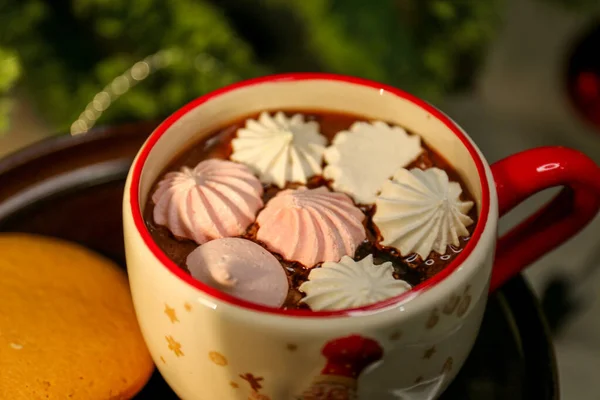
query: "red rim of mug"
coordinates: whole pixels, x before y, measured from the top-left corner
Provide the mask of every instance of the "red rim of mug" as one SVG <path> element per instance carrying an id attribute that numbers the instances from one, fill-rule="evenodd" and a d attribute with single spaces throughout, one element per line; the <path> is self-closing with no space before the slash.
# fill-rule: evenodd
<path id="1" fill-rule="evenodd" d="M 483 163 L 477 151 L 458 126 L 448 117 L 427 102 L 396 88 L 365 79 L 328 73 L 292 73 L 261 77 L 239 82 L 204 95 L 192 101 L 171 115 L 151 134 L 141 150 L 133 168 L 130 192 L 130 202 L 134 223 L 145 244 L 156 258 L 172 273 L 184 282 L 205 293 L 229 304 L 255 311 L 284 316 L 307 317 L 342 317 L 362 312 L 373 311 L 389 307 L 410 296 L 414 296 L 434 287 L 455 271 L 473 251 L 485 228 L 489 212 L 489 188 Z M 252 303 L 224 293 L 195 279 L 171 261 L 154 241 L 144 222 L 139 201 L 139 188 L 142 171 L 150 152 L 161 137 L 172 125 L 186 114 L 200 105 L 227 93 L 243 88 L 261 84 L 288 81 L 304 81 L 307 80 L 319 80 L 343 82 L 384 91 L 409 101 L 421 108 L 440 121 L 458 137 L 469 152 L 476 165 L 482 190 L 481 209 L 477 225 L 471 238 L 461 253 L 445 268 L 435 275 L 402 294 L 371 305 L 358 308 L 334 311 L 285 310 Z"/>

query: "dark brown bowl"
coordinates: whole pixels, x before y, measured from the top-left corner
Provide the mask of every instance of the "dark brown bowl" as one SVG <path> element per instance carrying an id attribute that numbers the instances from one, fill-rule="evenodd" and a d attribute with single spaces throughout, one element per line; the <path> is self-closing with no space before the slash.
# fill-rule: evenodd
<path id="1" fill-rule="evenodd" d="M 61 136 L 45 140 L 0 161 L 0 231 L 29 232 L 57 237 L 76 242 L 105 255 L 124 267 L 124 252 L 122 231 L 121 206 L 124 183 L 130 164 L 139 148 L 156 124 L 151 122 L 108 128 L 99 128 L 87 134 L 75 137 Z M 523 400 L 527 399 L 554 400 L 559 398 L 557 372 L 551 341 L 536 300 L 521 277 L 516 277 L 490 298 L 479 337 L 465 365 L 442 399 Z M 178 399 L 156 371 L 151 380 L 136 399 Z"/>

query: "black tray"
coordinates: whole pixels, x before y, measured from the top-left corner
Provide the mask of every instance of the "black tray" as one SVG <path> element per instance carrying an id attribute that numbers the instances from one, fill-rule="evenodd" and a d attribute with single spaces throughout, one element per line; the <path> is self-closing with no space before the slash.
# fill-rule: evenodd
<path id="1" fill-rule="evenodd" d="M 131 160 L 154 124 L 148 123 L 102 129 L 74 138 L 65 136 L 47 140 L 0 161 L 0 231 L 30 232 L 58 237 L 80 243 L 105 255 L 124 267 L 124 256 L 121 217 L 121 201 L 124 182 Z M 469 358 L 456 379 L 441 398 L 446 400 L 453 399 L 517 400 L 524 399 L 554 400 L 559 398 L 556 363 L 550 338 L 538 304 L 522 277 L 516 277 L 490 298 L 479 337 Z M 135 398 L 140 399 L 178 399 L 156 371 L 147 385 Z"/>

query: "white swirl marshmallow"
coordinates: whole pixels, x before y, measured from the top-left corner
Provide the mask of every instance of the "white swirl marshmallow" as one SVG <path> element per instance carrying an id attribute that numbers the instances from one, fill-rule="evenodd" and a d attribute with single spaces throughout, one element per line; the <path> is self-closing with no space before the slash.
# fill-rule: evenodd
<path id="1" fill-rule="evenodd" d="M 393 278 L 393 267 L 391 262 L 385 262 L 376 266 L 373 261 L 373 255 L 369 255 L 359 261 L 354 261 L 351 257 L 345 256 L 338 262 L 324 262 L 321 267 L 311 270 L 308 281 L 304 282 L 298 289 L 307 295 L 301 300 L 309 305 L 313 311 L 325 311 L 340 310 L 361 307 L 376 303 L 401 294 L 412 288 L 407 282 Z"/>
<path id="2" fill-rule="evenodd" d="M 262 112 L 257 120 L 250 119 L 246 121 L 245 127 L 238 130 L 236 138 L 232 140 L 233 153 L 231 159 L 249 166 L 259 177 L 263 183 L 272 183 L 282 189 L 289 182 L 307 183 L 308 178 L 322 173 L 322 159 L 327 141 L 325 137 L 319 133 L 319 124 L 315 121 L 305 121 L 304 115 L 296 114 L 289 118 L 282 112 L 278 112 L 273 116 L 266 112 Z"/>
<path id="3" fill-rule="evenodd" d="M 445 171 L 437 168 L 430 168 L 425 170 L 400 168 L 394 175 L 392 180 L 388 180 L 384 185 L 376 201 L 376 211 L 373 217 L 373 221 L 381 233 L 383 245 L 396 248 L 404 255 L 416 253 L 424 259 L 428 258 L 432 250 L 440 254 L 445 254 L 448 245 L 460 246 L 459 237 L 469 235 L 467 228 L 474 221 L 467 215 L 474 203 L 460 200 L 462 189 L 459 183 L 450 181 Z"/>

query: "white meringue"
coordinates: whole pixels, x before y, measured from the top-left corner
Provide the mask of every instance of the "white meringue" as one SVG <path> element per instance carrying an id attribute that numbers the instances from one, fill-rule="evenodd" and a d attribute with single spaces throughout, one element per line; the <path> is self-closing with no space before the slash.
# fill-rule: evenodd
<path id="1" fill-rule="evenodd" d="M 313 311 L 340 310 L 365 306 L 399 295 L 411 289 L 407 282 L 393 278 L 393 267 L 391 262 L 385 262 L 379 265 L 373 264 L 373 255 L 369 254 L 360 261 L 354 261 L 351 257 L 345 256 L 338 262 L 324 262 L 321 267 L 311 270 L 307 281 L 298 288 L 307 295 L 301 300 L 309 305 Z"/>
<path id="2" fill-rule="evenodd" d="M 400 168 L 394 175 L 392 180 L 388 180 L 384 185 L 376 201 L 376 209 L 373 219 L 383 238 L 381 244 L 396 248 L 404 255 L 416 253 L 424 259 L 428 258 L 432 250 L 444 255 L 449 244 L 460 246 L 459 237 L 469 235 L 467 227 L 474 222 L 467 214 L 473 205 L 473 201 L 464 201 L 460 200 L 462 189 L 458 182 L 450 182 L 446 172 L 438 168 L 430 168 L 425 170 Z"/>
<path id="3" fill-rule="evenodd" d="M 348 130 L 337 133 L 329 147 L 325 150 L 324 157 L 327 164 L 323 173 L 325 178 L 333 180 L 332 186 L 335 190 L 347 193 L 359 204 L 369 204 L 374 202 L 376 195 L 385 181 L 391 177 L 396 170 L 409 164 L 417 158 L 423 151 L 419 135 L 409 135 L 403 128 L 396 126 L 391 126 L 381 120 L 370 123 L 364 122 L 355 122 Z"/>
<path id="4" fill-rule="evenodd" d="M 183 167 L 180 171 L 168 173 L 159 183 L 152 197 L 155 206 L 153 216 L 156 224 L 165 226 L 177 237 L 191 239 L 200 245 L 213 239 L 241 235 L 255 219 L 257 213 L 263 206 L 262 196 L 263 188 L 260 182 L 246 166 L 229 161 L 213 159 L 200 162 L 194 169 Z"/>
<path id="5" fill-rule="evenodd" d="M 315 121 L 305 121 L 304 116 L 300 114 L 295 114 L 289 118 L 282 112 L 278 112 L 272 117 L 268 112 L 262 112 L 257 120 L 247 119 L 245 127 L 237 130 L 237 137 L 232 140 L 233 153 L 231 159 L 249 166 L 259 177 L 263 183 L 273 183 L 282 189 L 289 182 L 306 183 L 308 178 L 322 173 L 322 159 L 327 139 L 319 133 L 319 124 Z"/>
<path id="6" fill-rule="evenodd" d="M 289 189 L 279 192 L 258 215 L 257 222 L 259 226 L 257 233 L 257 239 L 265 244 L 269 250 L 281 254 L 285 259 L 299 262 L 309 268 L 322 261 L 339 261 L 343 255 L 354 255 L 357 248 L 366 238 L 366 232 L 362 223 L 365 218 L 364 213 L 354 205 L 349 197 L 342 193 L 331 192 L 325 187 L 310 189 L 302 187 L 296 190 Z"/>

